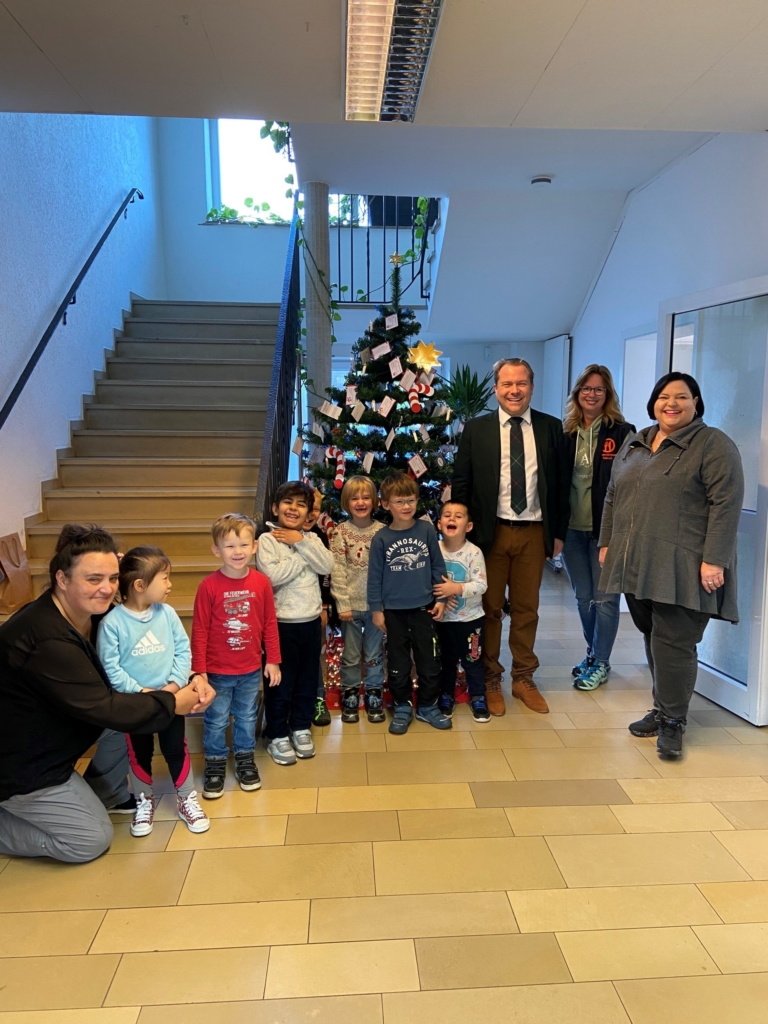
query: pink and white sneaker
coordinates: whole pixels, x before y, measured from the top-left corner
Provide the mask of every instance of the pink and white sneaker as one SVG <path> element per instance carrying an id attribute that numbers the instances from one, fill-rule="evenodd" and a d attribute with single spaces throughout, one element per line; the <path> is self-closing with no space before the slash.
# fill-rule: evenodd
<path id="1" fill-rule="evenodd" d="M 210 822 L 208 817 L 199 805 L 196 791 L 192 791 L 186 799 L 177 795 L 178 814 L 180 819 L 186 823 L 190 831 L 194 833 L 202 833 L 207 831 L 210 827 Z"/>
<path id="2" fill-rule="evenodd" d="M 153 829 L 153 822 L 155 810 L 155 800 L 153 796 L 146 798 L 143 792 L 138 797 L 136 808 L 132 822 L 130 826 L 130 832 L 135 837 L 140 837 L 145 836 L 151 833 Z"/>

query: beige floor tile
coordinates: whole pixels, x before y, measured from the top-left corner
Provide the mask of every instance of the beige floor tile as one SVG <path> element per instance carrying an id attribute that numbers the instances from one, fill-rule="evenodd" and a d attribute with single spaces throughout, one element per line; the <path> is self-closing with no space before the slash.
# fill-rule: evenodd
<path id="1" fill-rule="evenodd" d="M 10 861 L 10 858 L 0 857 L 0 873 L 2 872 Z"/>
<path id="2" fill-rule="evenodd" d="M 317 754 L 338 754 L 378 752 L 385 752 L 387 748 L 387 738 L 386 734 L 381 735 L 372 733 L 358 733 L 354 734 L 336 733 L 332 735 L 322 736 L 316 736 L 317 730 L 313 729 L 313 738 Z"/>
<path id="3" fill-rule="evenodd" d="M 268 755 L 256 757 L 265 790 L 366 785 L 367 780 L 366 765 L 366 753 L 341 753 L 339 754 L 325 754 L 310 759 L 298 760 L 296 764 L 288 766 L 275 764 Z"/>
<path id="4" fill-rule="evenodd" d="M 409 939 L 398 940 L 331 943 L 276 947 L 271 952 L 265 995 L 267 999 L 291 997 L 358 994 L 370 992 L 419 990 L 419 979 L 413 941 Z"/>
<path id="5" fill-rule="evenodd" d="M 164 851 L 175 828 L 173 821 L 155 821 L 153 830 L 148 836 L 140 837 L 133 837 L 130 832 L 130 820 L 126 821 L 124 817 L 119 821 L 114 821 L 114 838 L 107 855 L 124 854 L 155 853 Z M 184 830 L 189 832 L 184 824 Z"/>
<path id="6" fill-rule="evenodd" d="M 159 906 L 174 905 L 177 901 L 192 857 L 189 852 L 107 856 L 87 864 L 74 866 L 45 860 L 15 860 L 0 876 L 0 906 L 4 911 L 92 909 L 154 905 Z"/>
<path id="7" fill-rule="evenodd" d="M 620 780 L 620 784 L 633 803 L 706 802 L 768 800 L 768 784 L 760 777 L 741 777 L 737 778 L 632 780 Z"/>
<path id="8" fill-rule="evenodd" d="M 727 728 L 743 726 L 744 720 L 738 716 L 711 702 L 707 705 L 710 710 L 692 710 L 689 714 L 689 722 L 692 724 L 707 727 L 722 727 Z"/>
<path id="9" fill-rule="evenodd" d="M 424 751 L 462 750 L 473 750 L 477 749 L 473 738 L 475 733 L 453 729 L 445 731 L 437 731 L 433 729 L 429 733 L 413 732 L 409 731 L 406 735 L 396 735 L 386 734 L 386 751 L 396 753 Z"/>
<path id="10" fill-rule="evenodd" d="M 702 884 L 698 886 L 703 895 L 713 907 L 721 919 L 727 923 L 768 922 L 768 881 L 751 881 L 749 882 L 730 882 Z"/>
<path id="11" fill-rule="evenodd" d="M 288 817 L 285 815 L 232 818 L 218 818 L 212 821 L 211 827 L 208 832 L 200 834 L 191 833 L 185 824 L 179 821 L 176 825 L 167 847 L 168 851 L 177 850 L 200 850 L 224 848 L 266 846 L 280 845 L 284 844 Z M 210 801 L 203 801 L 204 807 L 207 813 Z"/>
<path id="12" fill-rule="evenodd" d="M 135 1004 L 137 987 L 140 983 L 141 997 L 145 1004 L 190 1003 L 209 1001 L 249 1000 L 262 998 L 269 953 L 265 947 L 206 950 L 203 964 L 196 965 L 188 951 L 137 953 L 124 954 L 105 1001 L 106 1006 Z"/>
<path id="13" fill-rule="evenodd" d="M 212 801 L 208 800 L 204 801 L 204 809 L 211 819 L 222 817 L 241 817 L 283 815 L 294 813 L 314 813 L 317 808 L 318 789 L 314 788 L 299 788 L 295 789 L 264 789 L 254 792 L 244 792 L 238 789 L 224 793 L 222 797 Z M 174 796 L 165 796 L 161 800 L 154 820 L 179 820 Z"/>
<path id="14" fill-rule="evenodd" d="M 710 833 L 691 832 L 646 835 L 584 836 L 549 836 L 547 843 L 569 887 L 594 886 L 651 885 L 747 880 L 747 874 Z M 746 833 L 722 833 L 727 836 L 750 835 Z"/>
<path id="15" fill-rule="evenodd" d="M 447 751 L 435 750 L 367 755 L 368 763 L 368 778 L 371 785 L 404 785 L 416 780 L 423 784 L 493 781 L 511 781 L 514 777 L 501 750 L 457 750 Z"/>
<path id="16" fill-rule="evenodd" d="M 694 931 L 723 974 L 768 972 L 768 923 L 743 923 L 741 924 L 725 924 L 697 927 Z"/>
<path id="17" fill-rule="evenodd" d="M 457 935 L 514 933 L 518 931 L 506 894 L 502 892 L 446 893 L 405 896 L 381 896 L 369 898 L 313 900 L 309 933 L 311 942 L 327 942 Z"/>
<path id="18" fill-rule="evenodd" d="M 509 713 L 500 717 L 493 717 L 488 723 L 477 723 L 471 716 L 458 718 L 454 717 L 453 729 L 458 730 L 485 733 L 499 731 L 538 731 L 565 730 L 574 728 L 569 716 L 564 713 L 551 713 L 546 715 L 530 714 L 513 714 Z M 509 707 L 509 697 L 507 701 Z"/>
<path id="19" fill-rule="evenodd" d="M 569 712 L 568 717 L 575 728 L 590 730 L 600 729 L 613 730 L 626 730 L 629 723 L 634 720 L 644 716 L 628 712 L 601 712 L 587 713 Z"/>
<path id="20" fill-rule="evenodd" d="M 606 751 L 574 749 L 552 750 L 515 750 L 509 749 L 504 752 L 516 779 L 520 781 L 536 780 L 619 779 L 657 777 L 655 770 L 636 749 L 611 749 Z"/>
<path id="21" fill-rule="evenodd" d="M 0 1011 L 71 1009 L 101 1006 L 120 961 L 117 955 L 94 956 L 90 955 L 78 956 L 60 956 L 9 958 L 0 960 Z M 136 1006 L 135 992 L 129 1005 Z"/>
<path id="22" fill-rule="evenodd" d="M 550 730 L 502 731 L 482 732 L 478 731 L 471 734 L 478 749 L 529 748 L 562 748 L 564 744 L 558 733 L 551 729 Z M 576 729 L 570 731 L 575 733 Z"/>
<path id="23" fill-rule="evenodd" d="M 399 839 L 400 835 L 397 812 L 391 811 L 368 811 L 304 815 L 291 815 L 288 821 L 286 844 L 338 843 L 395 840 Z"/>
<path id="24" fill-rule="evenodd" d="M 594 981 L 652 977 L 656 978 L 719 973 L 716 966 L 691 929 L 687 927 L 645 928 L 613 930 L 574 931 L 559 933 L 557 937 L 574 981 Z"/>
<path id="25" fill-rule="evenodd" d="M 508 894 L 521 932 L 537 932 L 624 928 L 663 927 L 717 923 L 717 915 L 695 885 L 666 885 L 662 891 L 656 886 L 631 886 L 533 891 L 512 891 Z"/>
<path id="26" fill-rule="evenodd" d="M 141 1010 L 139 1006 L 106 1009 L 100 1008 L 65 1010 L 48 1010 L 34 1011 L 0 1012 L 0 1024 L 136 1024 Z"/>
<path id="27" fill-rule="evenodd" d="M 546 690 L 546 682 L 542 681 L 540 688 L 550 708 L 550 712 L 571 714 L 571 712 L 580 713 L 596 712 L 599 707 L 594 698 L 593 694 L 575 690 L 571 688 L 567 691 L 551 690 Z M 513 707 L 519 710 L 523 707 L 519 701 L 514 701 Z"/>
<path id="28" fill-rule="evenodd" d="M 475 805 L 469 785 L 465 783 L 446 783 L 442 784 L 424 784 L 369 786 L 320 790 L 317 809 L 319 813 L 376 810 L 389 810 L 454 807 L 471 807 Z"/>
<path id="29" fill-rule="evenodd" d="M 25 957 L 82 954 L 87 953 L 104 917 L 104 912 L 100 910 L 88 911 L 61 911 L 0 914 L 0 957 Z"/>
<path id="30" fill-rule="evenodd" d="M 506 808 L 506 814 L 516 836 L 573 835 L 602 834 L 619 833 L 623 831 L 622 826 L 607 806 L 564 806 L 526 807 Z"/>
<path id="31" fill-rule="evenodd" d="M 631 805 L 621 805 L 611 808 L 627 833 L 679 832 L 692 831 L 707 831 L 732 828 L 730 822 L 710 803 L 686 803 Z"/>
<path id="32" fill-rule="evenodd" d="M 532 781 L 505 783 L 481 783 L 471 785 L 471 791 L 477 806 L 488 807 L 591 805 L 622 803 L 630 803 L 629 798 L 616 780 L 561 780 L 557 781 Z"/>
<path id="33" fill-rule="evenodd" d="M 178 904 L 210 904 L 267 900 L 288 900 L 340 896 L 375 895 L 370 843 L 345 843 L 203 851 L 195 855 Z"/>
<path id="34" fill-rule="evenodd" d="M 468 808 L 466 809 L 445 809 L 398 812 L 401 838 L 405 840 L 424 839 L 477 838 L 486 838 L 512 835 L 512 830 L 502 808 Z"/>
<path id="35" fill-rule="evenodd" d="M 422 990 L 465 988 L 483 988 L 521 984 L 552 984 L 571 981 L 570 975 L 554 935 L 548 934 L 512 935 L 488 935 L 442 938 L 420 938 L 415 943 Z"/>
<path id="36" fill-rule="evenodd" d="M 617 982 L 615 986 L 633 1024 L 659 1024 L 670 1016 L 662 1007 L 673 1007 L 675 1024 L 721 1024 L 732 1021 L 741 1024 L 764 1024 L 768 1002 L 768 974 L 752 974 Z"/>
<path id="37" fill-rule="evenodd" d="M 635 749 L 638 742 L 643 742 L 632 736 L 626 729 L 574 729 L 557 732 L 565 748 L 593 748 L 606 749 L 610 748 L 629 749 Z"/>
<path id="38" fill-rule="evenodd" d="M 608 688 L 603 687 L 590 694 L 597 705 L 603 712 L 612 713 L 620 712 L 642 717 L 653 703 L 653 699 L 650 690 L 630 689 L 615 689 L 609 686 Z"/>
<path id="39" fill-rule="evenodd" d="M 377 895 L 411 894 L 423 892 L 456 892 L 488 891 L 517 888 L 556 888 L 564 884 L 543 839 L 531 838 L 456 839 L 381 843 L 373 845 Z"/>
<path id="40" fill-rule="evenodd" d="M 768 829 L 768 801 L 736 801 L 732 802 L 721 802 L 714 805 L 737 829 Z"/>
<path id="41" fill-rule="evenodd" d="M 737 860 L 754 880 L 768 880 L 768 830 L 747 831 L 717 832 L 716 837 L 730 854 Z"/>
<path id="42" fill-rule="evenodd" d="M 501 988 L 455 990 L 383 995 L 384 1024 L 464 1024 L 481 1021 L 485 1024 L 599 1024 L 628 1024 L 626 1014 L 613 986 L 607 983 L 571 985 L 537 985 Z"/>
<path id="43" fill-rule="evenodd" d="M 768 746 L 720 746 L 690 747 L 684 751 L 684 757 L 677 762 L 661 761 L 653 748 L 640 748 L 645 757 L 652 763 L 663 778 L 686 778 L 746 776 L 768 775 Z"/>
<path id="44" fill-rule="evenodd" d="M 206 949 L 300 943 L 307 942 L 309 914 L 309 900 L 279 902 L 222 904 L 209 906 L 182 906 L 166 908 L 147 908 L 109 911 L 92 947 L 94 953 L 118 952 L 123 953 Z"/>
<path id="45" fill-rule="evenodd" d="M 377 995 L 317 997 L 309 999 L 268 1000 L 259 1002 L 206 1003 L 195 1005 L 156 1007 L 143 1007 L 138 1024 L 382 1024 L 381 998 Z"/>
<path id="46" fill-rule="evenodd" d="M 745 724 L 744 726 L 731 726 L 727 727 L 726 731 L 741 743 L 747 745 L 756 745 L 768 744 L 768 727 L 757 727 Z"/>
<path id="47" fill-rule="evenodd" d="M 725 729 L 721 727 L 690 727 L 686 730 L 684 743 L 686 747 L 709 746 L 731 746 L 738 745 L 739 741 Z M 655 746 L 655 741 L 651 741 L 648 745 Z"/>

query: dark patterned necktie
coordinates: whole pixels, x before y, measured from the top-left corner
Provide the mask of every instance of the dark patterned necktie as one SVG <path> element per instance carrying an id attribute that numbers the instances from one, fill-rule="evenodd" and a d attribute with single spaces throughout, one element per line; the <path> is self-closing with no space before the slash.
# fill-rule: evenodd
<path id="1" fill-rule="evenodd" d="M 511 417 L 509 421 L 510 427 L 510 456 L 511 508 L 519 516 L 527 507 L 527 495 L 524 446 L 521 426 L 523 417 Z"/>

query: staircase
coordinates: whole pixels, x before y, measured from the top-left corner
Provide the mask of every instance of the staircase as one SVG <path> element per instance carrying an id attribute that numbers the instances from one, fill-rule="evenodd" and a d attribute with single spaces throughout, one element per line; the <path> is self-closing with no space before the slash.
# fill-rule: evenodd
<path id="1" fill-rule="evenodd" d="M 26 525 L 27 549 L 37 595 L 46 587 L 48 567 L 61 528 L 65 522 L 96 522 L 113 532 L 123 551 L 142 543 L 157 545 L 171 558 L 173 590 L 169 600 L 190 629 L 193 599 L 199 581 L 219 564 L 211 553 L 211 521 L 226 512 L 253 513 L 280 305 L 135 300 L 107 362 L 106 374 L 96 381 L 94 397 L 85 399 L 83 423 L 73 427 L 71 448 L 59 454 L 58 479 L 43 487 L 43 511 Z"/>

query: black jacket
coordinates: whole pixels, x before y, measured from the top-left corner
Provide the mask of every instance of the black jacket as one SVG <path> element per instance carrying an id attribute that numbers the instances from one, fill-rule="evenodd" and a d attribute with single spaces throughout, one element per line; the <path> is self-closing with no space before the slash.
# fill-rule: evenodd
<path id="1" fill-rule="evenodd" d="M 594 458 L 591 496 L 592 508 L 592 532 L 595 537 L 599 536 L 604 504 L 611 476 L 614 459 L 628 436 L 636 432 L 634 425 L 626 422 L 616 422 L 610 427 L 603 421 L 599 432 Z M 566 457 L 572 474 L 576 455 L 577 433 L 565 434 Z"/>
<path id="2" fill-rule="evenodd" d="M 467 422 L 463 431 L 454 463 L 452 486 L 452 499 L 467 504 L 474 526 L 471 539 L 488 556 L 495 534 L 501 462 L 501 450 L 498 412 L 494 412 Z M 538 465 L 538 494 L 541 507 L 547 556 L 552 556 L 554 539 L 565 540 L 570 513 L 569 507 L 571 471 L 566 462 L 563 430 L 560 419 L 531 409 L 531 423 L 535 437 Z"/>
<path id="3" fill-rule="evenodd" d="M 122 694 L 112 688 L 93 645 L 74 629 L 57 608 L 49 591 L 14 614 L 0 629 L 0 800 L 67 782 L 76 763 L 105 729 L 150 734 L 167 728 L 175 714 L 175 697 L 165 690 L 146 694 Z"/>

